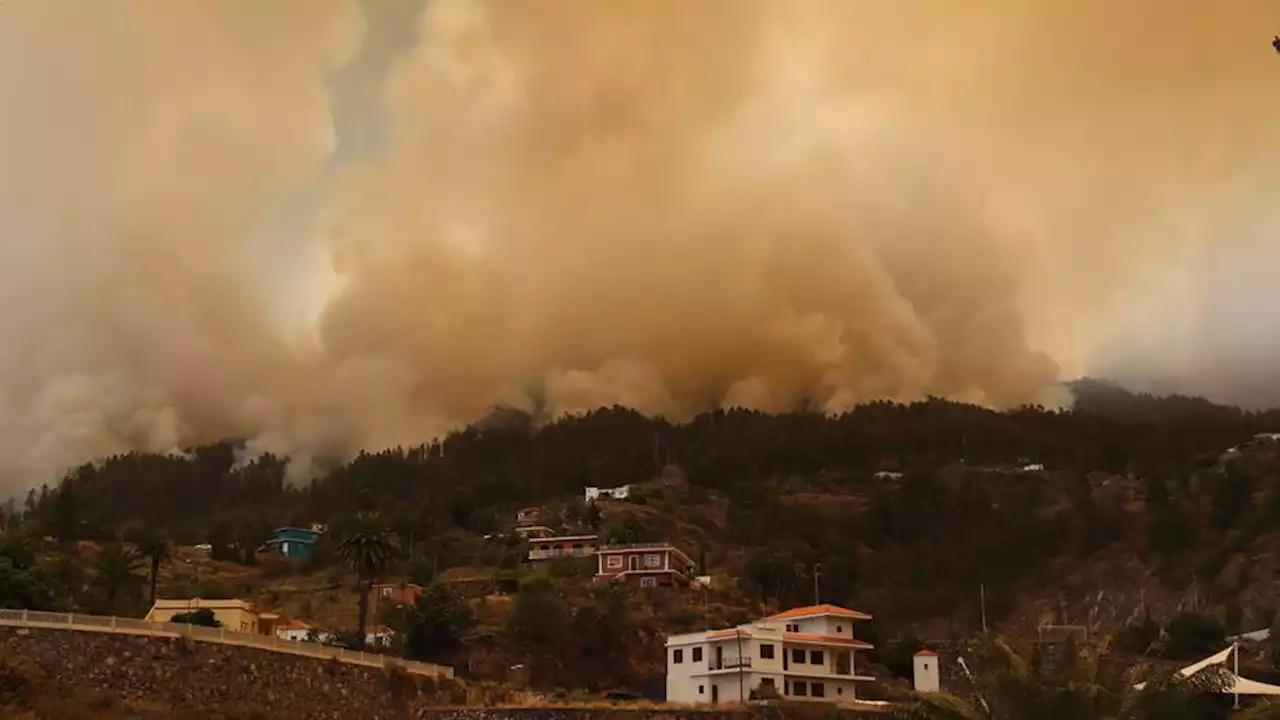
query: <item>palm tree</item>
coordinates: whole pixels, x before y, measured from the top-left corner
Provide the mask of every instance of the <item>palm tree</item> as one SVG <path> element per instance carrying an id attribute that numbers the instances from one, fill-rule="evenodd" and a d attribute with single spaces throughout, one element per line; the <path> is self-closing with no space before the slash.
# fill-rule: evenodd
<path id="1" fill-rule="evenodd" d="M 139 541 L 137 551 L 143 557 L 148 559 L 150 563 L 150 604 L 154 606 L 157 596 L 158 573 L 161 565 L 172 559 L 172 547 L 167 538 L 159 534 L 149 534 Z"/>
<path id="2" fill-rule="evenodd" d="M 117 599 L 121 592 L 130 593 L 140 589 L 142 579 L 133 572 L 142 566 L 142 560 L 137 554 L 118 543 L 113 543 L 103 548 L 96 559 L 95 566 L 96 576 L 95 581 L 103 591 L 108 612 L 114 612 Z"/>
<path id="3" fill-rule="evenodd" d="M 356 573 L 359 596 L 358 614 L 357 649 L 363 650 L 365 645 L 369 599 L 375 579 L 386 570 L 397 552 L 398 548 L 383 519 L 375 512 L 361 512 L 356 515 L 350 529 L 344 533 L 337 547 L 337 553 L 345 565 Z"/>

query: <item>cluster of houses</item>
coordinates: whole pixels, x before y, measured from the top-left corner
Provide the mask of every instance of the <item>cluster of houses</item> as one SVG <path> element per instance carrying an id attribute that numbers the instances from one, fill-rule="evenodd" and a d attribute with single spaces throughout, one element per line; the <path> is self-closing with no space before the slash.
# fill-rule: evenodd
<path id="1" fill-rule="evenodd" d="M 529 543 L 528 561 L 535 563 L 558 559 L 596 557 L 597 563 L 596 580 L 625 583 L 640 588 L 690 588 L 709 583 L 710 577 L 695 575 L 696 564 L 685 552 L 668 542 L 657 542 L 607 545 L 601 544 L 598 534 L 559 535 L 549 527 L 540 524 L 539 508 L 524 508 L 517 512 L 514 533 Z M 626 499 L 630 494 L 630 485 L 614 488 L 586 487 L 584 495 L 589 503 L 602 499 Z"/>
<path id="2" fill-rule="evenodd" d="M 856 638 L 853 624 L 871 619 L 866 613 L 830 605 L 816 605 L 782 612 L 733 628 L 670 636 L 666 641 L 667 667 L 666 697 L 668 702 L 707 705 L 734 704 L 759 699 L 779 699 L 855 705 L 869 704 L 858 698 L 858 685 L 874 679 L 861 673 L 856 654 L 872 647 Z M 519 509 L 513 533 L 529 543 L 527 560 L 533 564 L 561 558 L 596 558 L 596 580 L 625 583 L 640 588 L 691 588 L 709 584 L 709 578 L 695 575 L 696 563 L 683 551 L 667 541 L 616 545 L 602 544 L 596 534 L 559 534 L 540 522 L 539 508 Z M 261 612 L 244 600 L 157 600 L 146 619 L 164 621 L 202 609 L 210 611 L 226 630 L 276 636 L 283 640 L 301 642 L 328 642 L 335 634 L 300 620 L 282 620 L 278 614 Z M 325 527 L 317 525 L 308 528 L 280 527 L 264 545 L 289 558 L 308 558 Z M 423 589 L 415 584 L 374 585 L 374 602 L 409 605 L 415 603 Z M 916 688 L 923 691 L 938 690 L 937 658 L 926 651 L 916 656 Z M 588 503 L 629 498 L 630 486 L 614 488 L 585 487 L 584 498 Z M 371 647 L 389 647 L 395 635 L 388 628 L 377 626 L 368 629 L 366 644 Z"/>
<path id="3" fill-rule="evenodd" d="M 208 611 L 224 630 L 276 637 L 286 641 L 329 643 L 337 638 L 336 632 L 314 626 L 302 620 L 282 620 L 279 614 L 261 611 L 251 602 L 239 599 L 220 599 L 193 598 L 189 599 L 157 599 L 145 617 L 150 622 L 172 622 L 175 617 L 186 616 L 199 611 Z M 373 586 L 373 599 L 378 602 L 406 605 L 414 604 L 423 589 L 416 584 L 377 584 Z M 390 648 L 395 636 L 395 632 L 386 626 L 375 625 L 366 629 L 366 648 Z"/>

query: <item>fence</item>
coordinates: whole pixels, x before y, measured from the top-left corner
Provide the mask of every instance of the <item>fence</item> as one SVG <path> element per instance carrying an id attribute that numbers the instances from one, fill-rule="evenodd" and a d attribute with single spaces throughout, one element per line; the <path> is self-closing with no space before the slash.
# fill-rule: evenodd
<path id="1" fill-rule="evenodd" d="M 436 677 L 453 677 L 453 668 L 322 645 L 318 643 L 285 640 L 271 635 L 262 635 L 191 625 L 148 621 L 134 618 L 20 610 L 0 610 L 0 626 L 44 628 L 164 637 L 187 637 L 196 641 L 248 647 L 326 660 L 333 659 L 346 663 L 380 668 L 393 664 L 412 674 Z"/>

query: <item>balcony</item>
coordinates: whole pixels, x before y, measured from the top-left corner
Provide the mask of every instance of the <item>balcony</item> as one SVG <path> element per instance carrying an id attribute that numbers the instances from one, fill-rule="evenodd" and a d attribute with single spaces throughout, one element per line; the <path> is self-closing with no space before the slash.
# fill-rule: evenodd
<path id="1" fill-rule="evenodd" d="M 659 550 L 672 549 L 672 544 L 665 542 L 643 542 L 641 543 L 632 543 L 603 545 L 599 548 L 604 551 L 641 550 L 650 549 Z"/>
<path id="2" fill-rule="evenodd" d="M 544 560 L 558 558 L 576 558 L 589 557 L 595 554 L 594 548 L 574 548 L 566 549 L 530 550 L 528 556 L 529 560 Z"/>
<path id="3" fill-rule="evenodd" d="M 711 659 L 708 663 L 708 671 L 722 670 L 748 669 L 752 667 L 750 656 L 741 658 L 731 658 Z"/>

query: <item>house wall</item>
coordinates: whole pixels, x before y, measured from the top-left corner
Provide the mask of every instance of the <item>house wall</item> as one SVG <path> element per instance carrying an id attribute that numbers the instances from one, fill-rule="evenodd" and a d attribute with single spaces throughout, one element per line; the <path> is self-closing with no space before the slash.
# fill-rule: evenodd
<path id="1" fill-rule="evenodd" d="M 161 622 L 168 622 L 176 615 L 187 613 L 202 609 L 209 609 L 225 629 L 242 632 L 255 633 L 259 632 L 257 612 L 240 607 L 211 605 L 209 601 L 202 601 L 194 598 L 189 604 L 176 607 L 166 607 L 154 608 L 147 614 L 146 619 Z"/>
<path id="2" fill-rule="evenodd" d="M 276 636 L 286 640 L 297 642 L 306 641 L 310 632 L 310 628 L 292 628 L 288 629 L 277 629 Z"/>
<path id="3" fill-rule="evenodd" d="M 848 702 L 856 699 L 856 682 L 846 679 L 817 678 L 789 676 L 784 686 L 784 697 L 791 700 L 825 702 Z M 813 683 L 820 683 L 823 688 L 824 696 L 815 698 L 812 693 Z M 801 696 L 795 694 L 797 681 L 805 683 L 805 695 Z"/>

